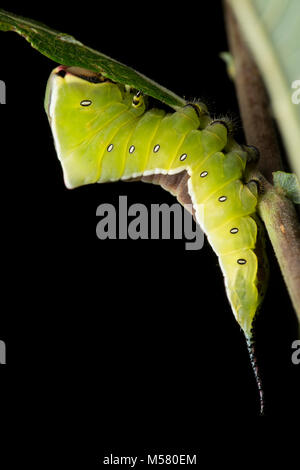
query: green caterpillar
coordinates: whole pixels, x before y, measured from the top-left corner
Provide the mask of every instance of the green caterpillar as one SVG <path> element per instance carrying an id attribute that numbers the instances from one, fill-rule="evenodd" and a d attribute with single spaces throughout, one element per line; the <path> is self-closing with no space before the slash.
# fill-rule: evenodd
<path id="1" fill-rule="evenodd" d="M 65 183 L 68 188 L 99 182 L 138 179 L 158 183 L 176 195 L 181 202 L 192 202 L 195 217 L 217 255 L 224 275 L 227 295 L 236 318 L 249 341 L 252 337 L 253 320 L 264 294 L 266 277 L 266 265 L 259 221 L 255 214 L 257 202 L 257 183 L 253 182 L 243 183 L 247 162 L 255 156 L 253 148 L 239 145 L 230 134 L 226 122 L 211 119 L 204 103 L 189 103 L 170 112 L 154 107 L 147 109 L 146 102 L 142 94 L 126 86 L 107 80 L 100 75 L 80 68 L 59 66 L 52 72 L 47 85 L 45 107 L 53 133 L 56 150 L 62 165 Z"/>

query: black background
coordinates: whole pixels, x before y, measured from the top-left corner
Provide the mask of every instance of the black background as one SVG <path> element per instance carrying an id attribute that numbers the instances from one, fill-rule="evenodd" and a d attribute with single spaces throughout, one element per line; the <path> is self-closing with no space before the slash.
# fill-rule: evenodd
<path id="1" fill-rule="evenodd" d="M 99 240 L 96 236 L 96 207 L 103 202 L 117 205 L 119 195 L 128 195 L 128 204 L 175 203 L 174 198 L 160 187 L 139 183 L 119 183 L 87 186 L 70 191 L 65 188 L 43 105 L 46 82 L 55 64 L 32 48 L 20 37 L 12 33 L 0 33 L 1 59 L 0 79 L 6 82 L 8 103 L 0 108 L 1 115 L 3 307 L 1 317 L 1 338 L 7 343 L 7 366 L 1 368 L 15 405 L 28 411 L 44 424 L 47 419 L 54 421 L 56 430 L 67 436 L 74 433 L 81 445 L 71 443 L 70 454 L 84 455 L 83 462 L 90 462 L 128 440 L 135 446 L 139 441 L 145 448 L 162 435 L 165 445 L 169 437 L 176 438 L 173 443 L 196 438 L 204 428 L 209 439 L 208 424 L 225 431 L 229 421 L 237 419 L 244 423 L 259 415 L 258 396 L 243 336 L 234 318 L 227 300 L 217 258 L 207 243 L 201 251 L 186 251 L 182 240 Z M 201 11 L 194 11 L 194 4 L 176 5 L 164 12 L 161 4 L 117 4 L 113 2 L 74 5 L 51 2 L 20 6 L 2 3 L 2 8 L 43 22 L 57 30 L 71 34 L 84 43 L 138 70 L 181 96 L 202 99 L 217 117 L 228 115 L 238 120 L 239 113 L 233 85 L 218 54 L 227 49 L 221 2 L 204 2 Z M 292 416 L 296 410 L 299 387 L 296 382 L 299 367 L 291 363 L 292 342 L 296 337 L 296 320 L 278 267 L 268 244 L 271 267 L 270 284 L 261 314 L 257 321 L 257 356 L 264 382 L 267 416 Z M 244 141 L 241 123 L 237 130 L 237 140 Z M 124 430 L 127 439 L 119 437 Z"/>

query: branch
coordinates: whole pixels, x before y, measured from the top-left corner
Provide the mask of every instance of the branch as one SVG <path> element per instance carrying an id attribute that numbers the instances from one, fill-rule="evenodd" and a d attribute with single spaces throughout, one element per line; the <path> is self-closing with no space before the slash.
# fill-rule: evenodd
<path id="1" fill-rule="evenodd" d="M 249 50 L 245 43 L 235 18 L 227 0 L 225 0 L 224 5 L 226 26 L 229 46 L 235 65 L 235 74 L 234 78 L 240 110 L 247 142 L 260 150 L 260 159 L 256 168 L 249 171 L 248 179 L 254 179 L 259 181 L 261 190 L 258 202 L 258 212 L 265 225 L 295 310 L 300 324 L 300 226 L 297 214 L 293 203 L 289 200 L 270 184 L 272 180 L 272 172 L 282 169 L 281 158 L 276 131 L 270 111 L 270 102 L 262 78 Z"/>

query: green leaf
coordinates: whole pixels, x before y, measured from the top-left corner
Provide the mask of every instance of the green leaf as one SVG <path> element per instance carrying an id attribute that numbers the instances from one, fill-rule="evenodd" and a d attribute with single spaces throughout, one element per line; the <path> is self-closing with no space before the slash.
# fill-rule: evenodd
<path id="1" fill-rule="evenodd" d="M 300 204 L 300 189 L 299 182 L 296 175 L 292 173 L 287 173 L 282 171 L 273 172 L 273 178 L 274 186 L 278 189 L 287 197 L 292 200 L 296 204 Z"/>
<path id="2" fill-rule="evenodd" d="M 73 66 L 77 66 L 101 73 L 106 77 L 117 82 L 128 85 L 175 108 L 186 104 L 185 100 L 131 68 L 101 53 L 86 46 L 77 40 L 72 36 L 56 31 L 37 21 L 19 16 L 0 9 L 0 30 L 5 31 L 13 31 L 19 34 L 23 37 L 36 49 L 41 53 L 61 65 Z"/>
<path id="3" fill-rule="evenodd" d="M 228 0 L 237 18 L 240 28 L 243 33 L 261 73 L 270 96 L 273 110 L 281 131 L 292 169 L 300 180 L 300 160 L 299 156 L 300 142 L 300 29 L 299 25 L 300 9 L 300 0 Z"/>

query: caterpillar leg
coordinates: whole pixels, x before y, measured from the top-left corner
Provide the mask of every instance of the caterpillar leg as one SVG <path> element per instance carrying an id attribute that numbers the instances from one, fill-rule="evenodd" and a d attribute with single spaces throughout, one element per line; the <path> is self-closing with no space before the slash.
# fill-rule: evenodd
<path id="1" fill-rule="evenodd" d="M 254 180 L 251 180 L 246 184 L 248 188 L 251 192 L 256 198 L 258 197 L 259 185 L 258 181 Z"/>
<path id="2" fill-rule="evenodd" d="M 183 107 L 185 108 L 192 107 L 196 112 L 198 116 L 199 117 L 203 115 L 207 115 L 208 117 L 208 112 L 207 108 L 205 104 L 201 102 L 189 102 Z"/>
<path id="3" fill-rule="evenodd" d="M 247 162 L 250 163 L 256 163 L 259 159 L 260 155 L 259 151 L 256 146 L 250 145 L 246 145 L 246 144 L 241 147 L 246 151 L 247 155 Z"/>

